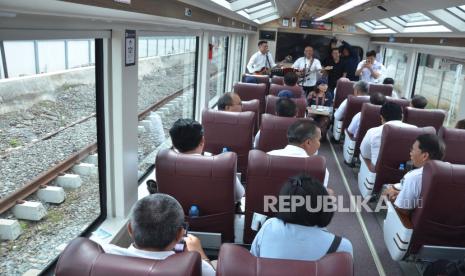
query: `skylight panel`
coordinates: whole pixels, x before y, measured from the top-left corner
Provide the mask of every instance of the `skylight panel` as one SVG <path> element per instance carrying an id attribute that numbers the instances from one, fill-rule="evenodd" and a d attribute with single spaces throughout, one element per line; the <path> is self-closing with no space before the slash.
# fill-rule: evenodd
<path id="1" fill-rule="evenodd" d="M 438 25 L 434 26 L 424 26 L 412 27 L 408 27 L 404 28 L 403 33 L 421 33 L 440 32 L 452 32 L 451 30 L 446 27 L 442 25 Z"/>
<path id="2" fill-rule="evenodd" d="M 262 9 L 264 9 L 272 6 L 271 2 L 267 2 L 262 4 L 261 4 L 257 6 L 250 8 L 244 10 L 245 12 L 251 14 L 249 13 L 253 13 Z"/>
<path id="3" fill-rule="evenodd" d="M 432 19 L 425 15 L 419 12 L 415 13 L 398 16 L 407 23 L 419 22 L 426 21 L 431 21 Z"/>

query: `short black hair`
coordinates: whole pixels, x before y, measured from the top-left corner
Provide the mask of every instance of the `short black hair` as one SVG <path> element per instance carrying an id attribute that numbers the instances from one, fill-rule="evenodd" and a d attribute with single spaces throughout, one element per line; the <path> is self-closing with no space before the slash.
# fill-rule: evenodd
<path id="1" fill-rule="evenodd" d="M 428 102 L 428 101 L 424 96 L 420 95 L 414 95 L 411 100 L 411 103 L 414 108 L 423 109 L 427 106 Z"/>
<path id="2" fill-rule="evenodd" d="M 289 145 L 290 144 L 301 144 L 305 142 L 305 141 L 309 139 L 313 139 L 317 137 L 317 131 L 318 127 L 315 123 L 315 122 L 308 120 L 300 119 L 293 123 L 288 129 L 287 136 Z"/>
<path id="3" fill-rule="evenodd" d="M 457 122 L 455 126 L 456 129 L 465 129 L 465 119 L 464 119 L 457 121 Z"/>
<path id="4" fill-rule="evenodd" d="M 297 107 L 294 101 L 288 98 L 279 98 L 276 102 L 276 112 L 277 116 L 284 117 L 293 117 L 296 115 L 297 111 Z"/>
<path id="5" fill-rule="evenodd" d="M 223 111 L 225 110 L 227 106 L 231 106 L 233 105 L 232 92 L 228 92 L 226 93 L 225 93 L 219 98 L 217 102 L 217 106 L 218 110 L 222 110 Z"/>
<path id="6" fill-rule="evenodd" d="M 380 112 L 380 115 L 383 117 L 386 122 L 394 120 L 402 120 L 402 109 L 400 105 L 396 103 L 392 102 L 387 102 L 382 105 Z"/>
<path id="7" fill-rule="evenodd" d="M 181 118 L 176 121 L 170 129 L 169 132 L 173 145 L 178 151 L 182 153 L 190 151 L 198 147 L 202 139 L 203 135 L 203 129 L 202 125 L 198 122 L 194 120 L 190 119 L 185 119 Z"/>
<path id="8" fill-rule="evenodd" d="M 294 72 L 289 72 L 285 74 L 284 79 L 284 84 L 288 86 L 295 86 L 298 80 L 298 77 L 296 73 Z"/>
<path id="9" fill-rule="evenodd" d="M 383 84 L 389 84 L 394 85 L 394 83 L 395 83 L 393 78 L 388 77 L 383 80 Z"/>
<path id="10" fill-rule="evenodd" d="M 431 160 L 441 160 L 444 158 L 445 150 L 445 145 L 442 139 L 435 134 L 422 134 L 417 137 L 416 140 L 419 144 L 419 149 L 420 149 L 422 153 L 428 153 L 430 161 Z"/>
<path id="11" fill-rule="evenodd" d="M 383 105 L 386 101 L 386 96 L 383 94 L 379 92 L 375 92 L 370 95 L 370 103 L 376 105 Z"/>
<path id="12" fill-rule="evenodd" d="M 321 182 L 306 174 L 300 174 L 289 179 L 282 187 L 279 194 L 281 196 L 289 196 L 289 202 L 292 203 L 294 197 L 304 198 L 306 202 L 303 206 L 291 206 L 288 213 L 283 210 L 279 210 L 276 217 L 284 222 L 306 226 L 311 226 L 326 227 L 331 221 L 335 211 L 324 211 L 323 197 L 329 196 L 328 192 Z M 307 205 L 310 205 L 311 209 L 316 211 L 307 210 Z M 310 199 L 310 203 L 306 201 Z M 318 201 L 322 202 L 318 205 Z"/>
<path id="13" fill-rule="evenodd" d="M 366 57 L 372 57 L 370 56 L 375 57 L 376 57 L 376 51 L 372 50 L 373 51 L 369 51 L 366 53 Z"/>
<path id="14" fill-rule="evenodd" d="M 263 44 L 267 44 L 268 42 L 264 40 L 262 40 L 258 42 L 258 46 L 261 46 Z"/>

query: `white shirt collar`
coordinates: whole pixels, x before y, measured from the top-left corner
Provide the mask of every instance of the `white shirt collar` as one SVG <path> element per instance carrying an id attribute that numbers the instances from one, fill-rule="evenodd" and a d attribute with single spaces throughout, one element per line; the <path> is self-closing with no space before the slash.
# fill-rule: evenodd
<path id="1" fill-rule="evenodd" d="M 288 145 L 283 149 L 287 152 L 291 152 L 295 154 L 295 155 L 302 156 L 308 156 L 307 152 L 302 148 L 297 146 L 292 145 Z"/>
<path id="2" fill-rule="evenodd" d="M 164 259 L 171 255 L 175 254 L 175 252 L 173 251 L 154 251 L 142 250 L 135 247 L 134 247 L 132 243 L 129 248 L 127 250 L 130 252 L 132 252 L 139 256 L 146 256 L 152 259 Z"/>

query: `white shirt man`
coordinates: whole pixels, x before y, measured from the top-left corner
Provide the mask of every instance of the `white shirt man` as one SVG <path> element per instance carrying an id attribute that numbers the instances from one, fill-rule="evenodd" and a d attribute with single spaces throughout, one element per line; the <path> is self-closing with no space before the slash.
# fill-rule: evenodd
<path id="1" fill-rule="evenodd" d="M 313 57 L 313 47 L 307 46 L 304 51 L 304 56 L 296 60 L 291 68 L 302 70 L 302 77 L 304 78 L 302 86 L 307 87 L 311 87 L 315 86 L 317 79 L 317 74 L 323 69 L 319 60 Z"/>
<path id="2" fill-rule="evenodd" d="M 358 130 L 360 125 L 361 112 L 358 112 L 352 119 L 352 120 L 348 128 L 347 129 L 348 132 L 352 134 L 354 138 L 357 138 L 358 134 Z"/>
<path id="3" fill-rule="evenodd" d="M 276 64 L 273 57 L 269 51 L 268 50 L 268 45 L 266 41 L 260 41 L 258 45 L 259 49 L 259 51 L 252 55 L 247 65 L 247 70 L 248 68 L 249 73 L 253 74 L 254 73 L 262 70 L 263 68 L 270 69 L 276 66 Z"/>
<path id="4" fill-rule="evenodd" d="M 385 69 L 384 65 L 376 60 L 376 53 L 373 51 L 367 53 L 367 58 L 359 63 L 356 70 L 355 75 L 360 77 L 360 79 L 368 83 L 382 83 L 383 77 L 385 74 Z"/>
<path id="5" fill-rule="evenodd" d="M 411 210 L 418 207 L 419 201 L 422 185 L 422 179 L 423 167 L 421 167 L 408 172 L 403 178 L 400 183 L 401 190 L 397 196 L 394 203 L 398 208 Z"/>
<path id="6" fill-rule="evenodd" d="M 354 84 L 354 95 L 360 97 L 364 97 L 368 99 L 369 99 L 368 92 L 368 86 L 366 82 L 362 81 L 358 81 L 358 82 Z M 337 109 L 334 114 L 334 119 L 337 121 L 342 121 L 344 117 L 346 111 L 347 105 L 347 98 L 343 100 L 343 101 Z"/>

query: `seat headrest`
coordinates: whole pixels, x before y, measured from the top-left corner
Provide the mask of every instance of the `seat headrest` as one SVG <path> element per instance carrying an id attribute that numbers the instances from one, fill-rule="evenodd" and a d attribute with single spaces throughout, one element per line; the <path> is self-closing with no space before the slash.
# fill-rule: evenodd
<path id="1" fill-rule="evenodd" d="M 384 94 L 386 96 L 392 96 L 392 94 L 393 86 L 388 84 L 372 84 L 374 83 L 370 84 L 369 83 L 368 92 L 370 94 L 377 92 Z"/>
<path id="2" fill-rule="evenodd" d="M 210 109 L 204 109 L 202 113 L 202 124 L 209 123 L 216 123 L 236 125 L 246 125 L 251 123 L 251 121 L 253 125 L 254 113 L 250 111 L 240 112 L 234 112 L 222 111 Z"/>
<path id="3" fill-rule="evenodd" d="M 421 109 L 409 107 L 404 108 L 404 122 L 421 127 L 432 126 L 438 131 L 442 126 L 446 115 L 445 111 L 437 109 Z"/>
<path id="4" fill-rule="evenodd" d="M 439 132 L 439 135 L 443 140 L 446 146 L 444 161 L 446 161 L 455 164 L 465 164 L 465 148 L 463 144 L 465 140 L 465 130 L 461 129 L 455 129 L 442 127 Z"/>

